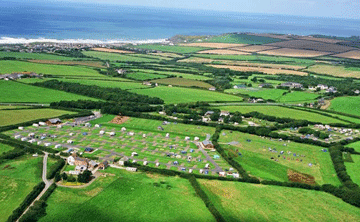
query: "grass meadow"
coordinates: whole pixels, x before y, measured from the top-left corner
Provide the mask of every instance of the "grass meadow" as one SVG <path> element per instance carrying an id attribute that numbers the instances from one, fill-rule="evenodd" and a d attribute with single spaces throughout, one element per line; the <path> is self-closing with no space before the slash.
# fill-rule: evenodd
<path id="1" fill-rule="evenodd" d="M 242 101 L 242 98 L 237 96 L 206 90 L 187 88 L 161 86 L 155 88 L 147 89 L 142 89 L 130 90 L 133 92 L 140 94 L 156 97 L 163 99 L 167 103 L 184 103 L 200 101 Z"/>
<path id="2" fill-rule="evenodd" d="M 159 62 L 161 57 L 154 56 L 152 57 L 142 57 L 133 55 L 126 54 L 128 55 L 113 53 L 102 52 L 92 51 L 86 51 L 82 53 L 84 54 L 91 57 L 96 58 L 103 60 L 115 61 L 140 62 Z"/>
<path id="3" fill-rule="evenodd" d="M 290 109 L 285 107 L 275 106 L 274 106 L 273 106 L 251 105 L 253 106 L 217 106 L 216 108 L 227 111 L 231 112 L 235 112 L 237 111 L 241 113 L 245 113 L 254 112 L 254 111 L 268 115 L 273 116 L 284 118 L 289 118 L 302 120 L 306 120 L 316 122 L 320 122 L 328 124 L 329 123 L 346 123 L 346 122 L 330 117 L 315 113 L 300 110 Z"/>
<path id="4" fill-rule="evenodd" d="M 331 101 L 331 105 L 329 108 L 329 110 L 350 114 L 358 116 L 360 116 L 360 108 L 358 104 L 360 104 L 360 97 L 352 96 L 348 96 L 346 97 L 338 97 L 332 100 Z"/>
<path id="5" fill-rule="evenodd" d="M 75 77 L 76 76 L 99 77 L 105 76 L 98 73 L 98 72 L 91 68 L 79 66 L 56 65 L 48 64 L 44 64 L 28 62 L 18 61 L 8 61 L 2 60 L 4 61 L 0 61 L 0 73 L 2 74 L 18 72 L 34 72 L 40 74 L 46 74 L 60 76 L 71 76 Z"/>
<path id="6" fill-rule="evenodd" d="M 257 45 L 281 41 L 283 40 L 268 37 L 258 36 L 243 34 L 224 34 L 226 35 L 215 36 L 205 41 L 207 42 L 211 42 L 228 43 L 232 43 L 249 44 L 253 44 Z"/>
<path id="7" fill-rule="evenodd" d="M 208 49 L 209 48 L 202 47 L 198 47 L 180 46 L 173 46 L 157 44 L 143 44 L 145 45 L 132 46 L 139 49 L 143 49 L 154 50 L 165 52 L 179 53 L 183 54 L 190 53 L 198 52 L 199 51 Z"/>
<path id="8" fill-rule="evenodd" d="M 360 173 L 359 175 L 360 167 L 360 155 L 351 155 L 353 162 L 345 162 L 346 170 L 349 175 L 353 181 L 359 185 L 360 185 Z"/>
<path id="9" fill-rule="evenodd" d="M 238 221 L 305 221 L 360 221 L 360 209 L 344 202 L 339 198 L 324 192 L 275 186 L 268 186 L 234 182 L 230 182 L 211 180 L 199 180 L 199 181 L 215 206 L 225 218 L 225 220 L 233 222 Z"/>
<path id="10" fill-rule="evenodd" d="M 136 80 L 142 81 L 145 80 L 149 80 L 163 78 L 167 78 L 168 76 L 160 74 L 153 73 L 141 72 L 132 72 L 134 73 L 130 73 L 126 74 L 126 77 Z"/>
<path id="11" fill-rule="evenodd" d="M 160 84 L 171 85 L 181 86 L 190 87 L 199 87 L 209 89 L 207 88 L 214 87 L 208 83 L 196 80 L 194 80 L 183 78 L 167 78 L 165 79 L 161 79 L 152 81 Z"/>
<path id="12" fill-rule="evenodd" d="M 0 164 L 0 191 L 1 195 L 0 202 L 0 221 L 6 221 L 9 216 L 11 215 L 12 211 L 16 209 L 24 199 L 31 191 L 35 185 L 36 185 L 41 181 L 42 165 L 42 158 L 40 157 L 23 156 L 13 160 L 9 160 Z"/>
<path id="13" fill-rule="evenodd" d="M 81 100 L 79 99 L 88 100 L 99 100 L 93 98 L 74 94 L 61 91 L 29 85 L 11 81 L 0 81 L 0 92 L 1 96 L 0 98 L 0 102 L 5 102 L 9 103 L 16 102 L 20 102 L 43 103 L 49 103 L 64 100 Z"/>
<path id="14" fill-rule="evenodd" d="M 53 109 L 49 109 L 45 108 L 47 109 L 34 109 L 12 110 L 0 110 L 0 126 L 3 126 L 16 124 L 42 118 L 50 118 L 63 115 L 66 114 L 72 114 L 73 112 L 66 111 Z"/>
<path id="15" fill-rule="evenodd" d="M 107 173 L 107 177 L 100 177 L 92 184 L 88 187 L 79 189 L 73 189 L 58 187 L 48 200 L 47 215 L 39 220 L 42 222 L 53 221 L 69 221 L 69 217 L 73 221 L 169 221 L 215 221 L 214 217 L 210 213 L 201 199 L 195 195 L 195 192 L 187 180 L 176 177 L 166 177 L 154 174 L 136 173 L 132 173 L 115 169 L 108 169 L 104 172 Z"/>
<path id="16" fill-rule="evenodd" d="M 41 60 L 57 60 L 66 61 L 71 60 L 78 59 L 78 58 L 63 56 L 58 55 L 54 54 L 38 53 L 28 53 L 14 52 L 10 52 L 0 51 L 0 58 L 9 57 L 13 57 L 19 59 Z"/>
<path id="17" fill-rule="evenodd" d="M 268 138 L 262 138 L 258 136 L 236 132 L 222 131 L 225 135 L 221 134 L 219 142 L 228 153 L 236 156 L 234 159 L 240 163 L 249 174 L 264 179 L 282 181 L 288 181 L 288 177 L 287 174 L 289 169 L 295 171 L 313 176 L 317 184 L 324 184 L 328 183 L 336 186 L 341 184 L 338 179 L 328 152 L 321 152 L 322 147 L 285 141 L 271 140 Z M 235 141 L 239 143 L 236 145 L 225 145 L 228 143 Z M 269 151 L 269 148 L 276 149 L 276 152 Z M 280 155 L 280 151 L 284 151 L 284 154 Z M 237 155 L 239 151 L 242 155 L 241 156 Z"/>
<path id="18" fill-rule="evenodd" d="M 0 143 L 0 156 L 2 153 L 15 149 L 13 147 L 5 144 Z"/>
<path id="19" fill-rule="evenodd" d="M 64 82 L 79 83 L 85 85 L 95 85 L 101 87 L 115 88 L 119 88 L 124 90 L 133 89 L 145 88 L 149 88 L 149 86 L 144 85 L 141 83 L 137 82 L 133 82 L 128 80 L 125 82 L 121 81 L 117 81 L 117 78 L 112 78 L 108 80 L 102 80 L 74 79 L 57 79 Z"/>

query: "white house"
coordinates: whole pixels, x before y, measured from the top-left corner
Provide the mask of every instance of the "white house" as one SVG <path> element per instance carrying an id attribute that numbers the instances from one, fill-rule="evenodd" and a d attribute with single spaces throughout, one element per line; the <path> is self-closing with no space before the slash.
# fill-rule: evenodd
<path id="1" fill-rule="evenodd" d="M 89 123 L 85 123 L 85 127 L 91 127 L 91 124 Z"/>
<path id="2" fill-rule="evenodd" d="M 217 89 L 214 87 L 210 87 L 209 90 L 211 91 L 215 91 Z"/>
<path id="3" fill-rule="evenodd" d="M 319 84 L 318 83 L 317 88 L 320 88 L 322 90 L 327 90 L 329 87 L 327 85 Z"/>

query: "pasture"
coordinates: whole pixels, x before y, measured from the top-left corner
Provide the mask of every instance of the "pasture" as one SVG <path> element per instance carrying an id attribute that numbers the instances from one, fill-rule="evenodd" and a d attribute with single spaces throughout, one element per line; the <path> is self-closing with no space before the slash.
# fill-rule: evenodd
<path id="1" fill-rule="evenodd" d="M 267 37 L 251 35 L 243 34 L 223 34 L 225 35 L 216 36 L 211 38 L 207 40 L 207 42 L 224 43 L 229 43 L 246 44 L 262 45 L 261 44 L 276 42 L 280 41 L 282 40 L 278 39 Z"/>
<path id="2" fill-rule="evenodd" d="M 199 75 L 183 73 L 180 71 L 175 71 L 177 72 L 171 71 L 170 70 L 172 69 L 169 69 L 169 71 L 163 71 L 148 69 L 132 69 L 132 71 L 137 72 L 141 72 L 157 74 L 162 75 L 171 75 L 182 78 L 186 79 L 197 80 L 209 80 L 212 78 L 202 75 L 199 74 Z M 184 71 L 186 71 L 185 69 Z"/>
<path id="3" fill-rule="evenodd" d="M 250 106 L 216 106 L 216 108 L 227 111 L 231 112 L 235 112 L 237 111 L 241 113 L 247 113 L 256 111 L 257 112 L 272 116 L 274 116 L 282 118 L 289 118 L 301 120 L 306 120 L 316 122 L 320 122 L 325 124 L 334 123 L 344 123 L 346 122 L 340 120 L 319 114 L 305 111 L 301 110 L 290 109 L 285 107 L 275 106 L 252 105 Z"/>
<path id="4" fill-rule="evenodd" d="M 251 53 L 256 52 L 267 50 L 274 49 L 277 47 L 266 46 L 264 45 L 249 45 L 247 46 L 232 48 L 233 50 L 237 50 Z"/>
<path id="5" fill-rule="evenodd" d="M 227 48 L 238 47 L 245 46 L 245 44 L 241 44 L 225 43 L 220 43 L 202 42 L 195 42 L 197 43 L 193 43 L 179 44 L 182 46 L 191 46 L 198 47 L 215 48 L 219 49 L 223 48 Z"/>
<path id="6" fill-rule="evenodd" d="M 157 44 L 142 44 L 144 45 L 131 46 L 138 49 L 141 49 L 154 50 L 158 51 L 175 53 L 184 54 L 197 52 L 208 48 L 200 47 L 196 47 L 182 46 L 176 45 L 176 46 Z"/>
<path id="7" fill-rule="evenodd" d="M 27 60 L 25 59 L 36 60 L 51 60 L 68 61 L 76 59 L 78 60 L 78 58 L 71 57 L 58 55 L 54 54 L 40 53 L 34 53 L 16 52 L 12 52 L 0 51 L 0 58 L 8 57 L 12 57 L 18 59 L 22 59 Z"/>
<path id="8" fill-rule="evenodd" d="M 224 148 L 229 155 L 234 156 L 234 160 L 240 163 L 249 174 L 264 179 L 282 181 L 299 181 L 297 180 L 292 180 L 290 170 L 294 171 L 294 170 L 302 175 L 308 175 L 313 178 L 312 182 L 300 180 L 302 182 L 316 183 L 321 185 L 328 183 L 336 186 L 340 185 L 340 181 L 338 179 L 329 154 L 330 153 L 321 151 L 322 147 L 286 141 L 280 141 L 276 139 L 264 138 L 258 136 L 236 132 L 232 132 L 225 130 L 227 131 L 222 131 L 219 141 L 220 145 Z"/>
<path id="9" fill-rule="evenodd" d="M 153 73 L 141 72 L 133 72 L 131 73 L 127 73 L 126 76 L 127 78 L 131 78 L 132 79 L 141 81 L 145 80 L 149 80 L 162 78 L 166 78 L 169 76 L 165 75 Z"/>
<path id="10" fill-rule="evenodd" d="M 227 55 L 250 55 L 249 53 L 236 50 L 222 49 L 214 49 L 212 50 L 206 50 L 198 52 L 198 53 L 203 54 L 210 54 Z"/>
<path id="11" fill-rule="evenodd" d="M 352 143 L 351 143 L 347 145 L 346 146 L 346 147 L 350 147 L 355 149 L 355 151 L 360 152 L 360 141 Z"/>
<path id="12" fill-rule="evenodd" d="M 287 90 L 277 89 L 259 89 L 255 88 L 235 89 L 231 88 L 233 89 L 229 89 L 225 90 L 226 93 L 241 94 L 245 94 L 251 97 L 262 98 L 268 100 L 270 99 L 275 101 L 279 101 L 279 100 L 283 95 L 284 92 L 287 92 Z"/>
<path id="13" fill-rule="evenodd" d="M 360 68 L 355 68 L 357 67 L 351 68 L 350 67 L 348 68 L 343 66 L 335 65 L 326 65 L 320 64 L 322 65 L 315 65 L 311 66 L 306 69 L 307 71 L 314 72 L 320 74 L 324 74 L 339 77 L 345 77 L 360 78 Z"/>
<path id="14" fill-rule="evenodd" d="M 242 101 L 242 98 L 237 96 L 206 90 L 187 88 L 161 86 L 160 86 L 155 88 L 147 89 L 141 89 L 131 90 L 131 92 L 156 97 L 163 99 L 167 103 L 184 103 L 200 101 Z"/>
<path id="15" fill-rule="evenodd" d="M 298 57 L 309 58 L 322 56 L 330 54 L 329 52 L 325 52 L 309 50 L 299 49 L 283 48 L 279 48 L 281 49 L 277 49 L 262 51 L 257 53 L 268 55 L 277 56 L 294 57 Z"/>
<path id="16" fill-rule="evenodd" d="M 1 182 L 0 191 L 1 195 L 0 204 L 0 221 L 5 222 L 12 213 L 20 204 L 31 191 L 35 185 L 36 185 L 41 181 L 42 165 L 42 158 L 40 157 L 23 156 L 13 160 L 9 160 L 0 164 L 0 184 Z"/>
<path id="17" fill-rule="evenodd" d="M 1 143 L 0 144 L 0 155 L 3 153 L 14 149 L 14 147 Z"/>
<path id="18" fill-rule="evenodd" d="M 172 85 L 190 87 L 196 87 L 205 88 L 207 89 L 213 86 L 205 82 L 194 80 L 183 78 L 167 78 L 165 79 L 154 80 L 151 82 L 155 82 L 159 84 Z"/>
<path id="19" fill-rule="evenodd" d="M 103 60 L 115 61 L 128 62 L 159 62 L 161 57 L 155 56 L 153 57 L 155 58 L 151 58 L 139 57 L 133 55 L 135 54 L 128 55 L 130 54 L 122 54 L 105 52 L 91 51 L 84 51 L 83 53 L 84 55 Z"/>
<path id="20" fill-rule="evenodd" d="M 126 50 L 108 49 L 110 48 L 91 48 L 91 50 L 103 52 L 118 53 L 123 54 L 134 53 L 134 52 Z"/>
<path id="21" fill-rule="evenodd" d="M 298 221 L 360 221 L 360 209 L 344 202 L 339 198 L 324 192 L 275 186 L 268 186 L 252 184 L 233 182 L 209 180 L 198 180 L 216 207 L 225 218 L 226 221 Z"/>
<path id="22" fill-rule="evenodd" d="M 28 60 L 28 62 L 38 63 L 45 64 L 63 65 L 68 65 L 72 66 L 73 65 L 86 66 L 98 68 L 105 68 L 105 67 L 102 62 L 96 61 L 69 61 L 51 60 Z"/>
<path id="23" fill-rule="evenodd" d="M 104 173 L 108 175 L 105 177 L 100 177 L 92 184 L 88 187 L 79 189 L 71 189 L 62 187 L 58 187 L 48 201 L 47 215 L 39 220 L 40 222 L 55 221 L 61 220 L 68 221 L 70 217 L 72 221 L 157 221 L 161 220 L 168 221 L 215 221 L 214 217 L 210 213 L 200 198 L 195 195 L 195 192 L 187 180 L 176 177 L 166 177 L 154 174 L 136 173 L 131 173 L 114 169 L 107 169 Z"/>
<path id="24" fill-rule="evenodd" d="M 360 167 L 360 155 L 351 155 L 351 160 L 352 158 L 353 162 L 345 162 L 346 170 L 349 175 L 353 181 L 359 185 L 360 185 L 360 173 L 359 175 Z"/>
<path id="25" fill-rule="evenodd" d="M 115 88 L 119 88 L 124 90 L 133 89 L 143 88 L 147 88 L 150 87 L 137 82 L 133 82 L 127 79 L 124 79 L 127 81 L 117 81 L 118 78 L 110 78 L 107 80 L 100 80 L 80 79 L 62 79 L 60 80 L 64 82 L 79 83 L 85 85 L 95 85 L 101 87 Z"/>
<path id="26" fill-rule="evenodd" d="M 358 116 L 360 116 L 360 108 L 358 104 L 360 103 L 360 97 L 352 96 L 347 96 L 345 97 L 338 97 L 332 100 L 331 99 L 331 104 L 329 108 L 329 110 L 350 114 Z"/>
<path id="27" fill-rule="evenodd" d="M 0 102 L 12 103 L 17 102 L 45 103 L 49 103 L 64 100 L 99 100 L 93 98 L 74 94 L 61 91 L 29 85 L 21 83 L 10 81 L 0 81 L 0 94 L 1 92 Z"/>
<path id="28" fill-rule="evenodd" d="M 33 120 L 44 118 L 50 118 L 60 116 L 66 114 L 73 114 L 73 112 L 66 111 L 53 109 L 49 109 L 45 108 L 46 109 L 34 109 L 12 110 L 0 110 L 0 126 L 3 126 L 16 124 Z"/>
<path id="29" fill-rule="evenodd" d="M 229 69 L 242 72 L 258 72 L 273 75 L 280 74 L 297 75 L 304 76 L 308 75 L 308 73 L 300 71 L 290 70 L 278 68 L 265 68 L 258 66 L 243 66 L 225 65 L 210 65 L 213 67 L 218 68 Z"/>
<path id="30" fill-rule="evenodd" d="M 18 61 L 6 61 L 2 60 L 4 61 L 0 61 L 0 74 L 4 74 L 18 72 L 34 72 L 38 74 L 46 74 L 60 76 L 74 76 L 74 77 L 78 76 L 99 77 L 104 77 L 93 69 L 85 67 L 77 66 L 58 65 L 48 64 L 44 64 L 28 62 Z"/>

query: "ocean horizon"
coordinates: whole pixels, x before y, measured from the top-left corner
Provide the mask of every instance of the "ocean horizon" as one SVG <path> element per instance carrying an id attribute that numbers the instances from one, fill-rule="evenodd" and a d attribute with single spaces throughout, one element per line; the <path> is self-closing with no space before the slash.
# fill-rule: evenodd
<path id="1" fill-rule="evenodd" d="M 359 36 L 360 20 L 335 18 L 322 18 L 248 13 L 226 12 L 161 8 L 134 6 L 128 6 L 90 3 L 84 4 L 54 2 L 38 4 L 36 0 L 32 0 L 24 2 L 5 1 L 0 8 L 0 44 L 7 44 L 28 43 L 40 41 L 53 42 L 98 43 L 153 43 L 162 42 L 176 35 L 216 35 L 224 33 L 240 32 L 306 35 L 312 35 L 316 34 L 342 37 Z"/>

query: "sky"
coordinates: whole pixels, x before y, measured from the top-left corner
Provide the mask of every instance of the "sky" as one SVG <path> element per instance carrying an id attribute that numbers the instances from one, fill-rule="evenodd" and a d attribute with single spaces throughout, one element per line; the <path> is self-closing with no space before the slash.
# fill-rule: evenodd
<path id="1" fill-rule="evenodd" d="M 360 0 L 129 0 L 68 0 L 43 0 L 48 2 L 55 1 L 88 2 L 99 3 L 105 3 L 136 6 L 146 6 L 183 9 L 200 9 L 204 10 L 227 11 L 240 12 L 257 13 L 276 14 L 300 16 L 319 17 L 356 19 L 360 21 Z"/>

